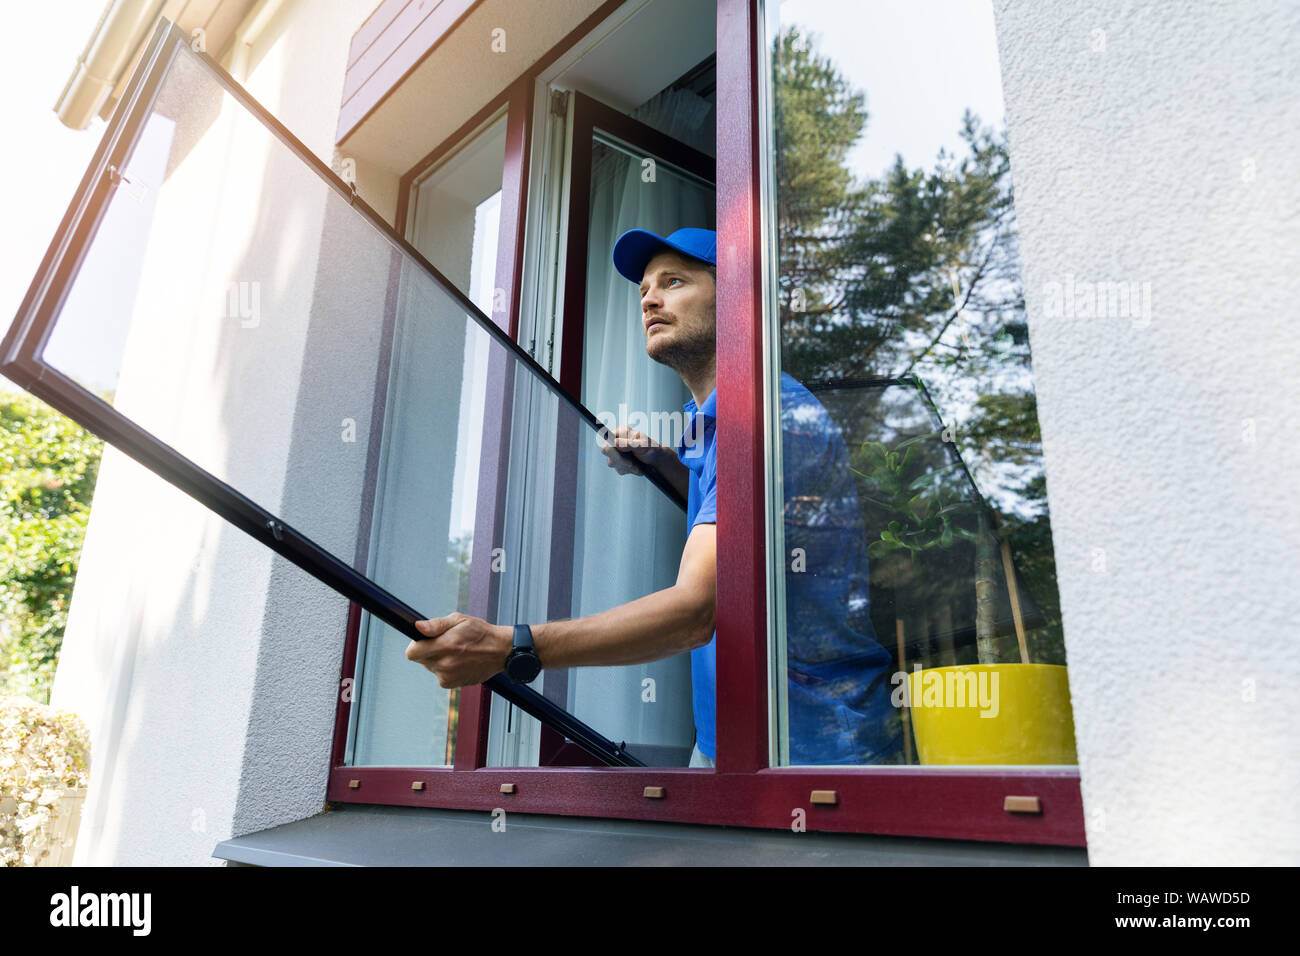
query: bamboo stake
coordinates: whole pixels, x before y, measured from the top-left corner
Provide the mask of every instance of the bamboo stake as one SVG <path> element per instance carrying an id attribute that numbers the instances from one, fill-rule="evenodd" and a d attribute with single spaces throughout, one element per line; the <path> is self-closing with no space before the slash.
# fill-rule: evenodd
<path id="1" fill-rule="evenodd" d="M 904 624 L 901 618 L 896 617 L 896 633 L 898 653 L 899 667 L 904 675 L 906 693 L 904 697 L 904 706 L 900 711 L 904 740 L 904 762 L 911 765 L 911 750 L 910 713 L 906 701 L 910 700 L 911 687 L 907 671 L 904 644 Z"/>
<path id="2" fill-rule="evenodd" d="M 1004 538 L 1001 542 L 1001 550 L 1002 560 L 1012 611 L 1022 663 L 1029 663 L 1030 659 L 1016 580 L 1015 571 L 1012 561 L 1008 542 Z"/>
<path id="3" fill-rule="evenodd" d="M 1031 663 L 1027 643 L 1027 639 L 1023 622 L 1021 603 L 1019 598 L 1017 581 L 1008 541 L 1004 538 L 1000 538 L 1001 557 L 1019 648 L 1021 663 Z M 999 515 L 994 511 L 994 529 L 1001 529 L 1002 523 Z"/>
<path id="4" fill-rule="evenodd" d="M 459 687 L 450 691 L 448 702 L 448 714 L 445 747 L 445 762 L 449 767 L 454 761 L 454 751 L 458 728 Z"/>
<path id="5" fill-rule="evenodd" d="M 978 664 L 997 664 L 995 639 L 996 595 L 996 547 L 987 514 L 981 510 L 975 547 L 976 636 Z"/>

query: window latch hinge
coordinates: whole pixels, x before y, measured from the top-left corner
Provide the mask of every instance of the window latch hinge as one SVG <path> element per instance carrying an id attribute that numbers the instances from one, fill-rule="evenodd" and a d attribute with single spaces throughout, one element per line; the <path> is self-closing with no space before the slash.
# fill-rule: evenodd
<path id="1" fill-rule="evenodd" d="M 137 180 L 132 180 L 126 176 L 121 168 L 115 165 L 108 165 L 105 170 L 111 189 L 115 191 L 123 186 L 125 195 L 137 202 L 141 201 L 148 191 L 143 181 Z"/>

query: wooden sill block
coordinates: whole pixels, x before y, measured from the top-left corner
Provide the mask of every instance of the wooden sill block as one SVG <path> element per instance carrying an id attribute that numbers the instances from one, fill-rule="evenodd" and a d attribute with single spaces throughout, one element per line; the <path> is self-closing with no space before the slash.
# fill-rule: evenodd
<path id="1" fill-rule="evenodd" d="M 425 785 L 423 781 L 413 781 L 411 784 L 411 791 L 423 791 Z"/>
<path id="2" fill-rule="evenodd" d="M 665 796 L 665 789 L 661 786 L 645 786 L 643 793 L 643 797 L 651 799 L 663 799 Z"/>
<path id="3" fill-rule="evenodd" d="M 825 805 L 834 806 L 838 804 L 838 793 L 834 790 L 815 790 L 811 792 L 810 801 L 813 805 Z"/>
<path id="4" fill-rule="evenodd" d="M 513 783 L 502 783 L 500 786 L 500 792 L 503 794 L 514 794 L 516 791 L 516 785 Z"/>
<path id="5" fill-rule="evenodd" d="M 350 789 L 359 789 L 360 785 L 360 779 L 350 779 L 348 784 Z"/>
<path id="6" fill-rule="evenodd" d="M 1004 798 L 1004 811 L 1014 813 L 1022 813 L 1037 814 L 1042 812 L 1038 796 L 1013 796 L 1009 795 Z"/>

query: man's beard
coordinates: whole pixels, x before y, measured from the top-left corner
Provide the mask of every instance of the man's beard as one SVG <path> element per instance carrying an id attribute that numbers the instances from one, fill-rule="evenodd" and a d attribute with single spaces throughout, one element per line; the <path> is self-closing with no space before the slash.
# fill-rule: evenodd
<path id="1" fill-rule="evenodd" d="M 716 348 L 715 336 L 711 330 L 692 330 L 690 334 L 682 335 L 682 326 L 671 326 L 677 333 L 670 342 L 661 343 L 648 353 L 654 361 L 672 368 L 680 374 L 693 372 L 707 365 L 713 358 Z"/>

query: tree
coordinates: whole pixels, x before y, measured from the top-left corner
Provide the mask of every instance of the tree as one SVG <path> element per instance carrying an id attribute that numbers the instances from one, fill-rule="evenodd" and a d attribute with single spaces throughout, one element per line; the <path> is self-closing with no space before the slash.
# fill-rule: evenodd
<path id="1" fill-rule="evenodd" d="M 773 42 L 775 154 L 782 368 L 801 382 L 831 386 L 855 381 L 920 378 L 985 499 L 997 510 L 998 533 L 1009 541 L 1044 624 L 1030 648 L 1062 662 L 1059 610 L 1019 258 L 1009 154 L 1005 134 L 987 128 L 967 109 L 957 130 L 967 149 L 956 157 L 941 149 L 931 169 L 909 168 L 900 154 L 880 178 L 857 177 L 846 160 L 868 126 L 867 100 L 797 26 L 789 26 Z M 840 422 L 850 446 L 892 440 L 860 411 L 851 422 Z M 886 537 L 877 541 L 877 555 L 901 544 Z M 873 413 L 890 404 L 870 403 Z M 887 522 L 874 532 L 891 533 Z"/>
<path id="2" fill-rule="evenodd" d="M 22 694 L 47 704 L 67 619 L 67 612 L 102 452 L 103 442 L 28 394 L 0 391 L 0 691 Z"/>

